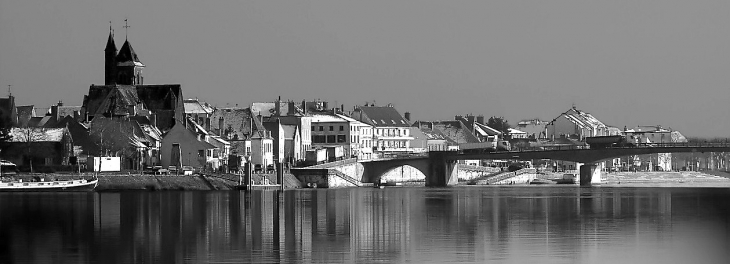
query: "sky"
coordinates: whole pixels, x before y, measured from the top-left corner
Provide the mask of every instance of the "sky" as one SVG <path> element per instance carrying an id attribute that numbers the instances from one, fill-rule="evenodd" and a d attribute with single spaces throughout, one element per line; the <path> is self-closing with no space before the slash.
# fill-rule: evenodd
<path id="1" fill-rule="evenodd" d="M 111 20 L 118 49 L 127 37 L 146 67 L 143 73 L 145 84 L 181 84 L 185 98 L 196 98 L 220 106 L 277 100 L 323 100 L 348 109 L 367 102 L 382 105 L 392 103 L 400 113 L 411 112 L 412 120 L 451 120 L 456 115 L 504 116 L 512 125 L 523 119 L 552 120 L 574 105 L 610 126 L 662 125 L 692 137 L 730 137 L 730 90 L 730 0 L 594 1 L 428 1 L 296 1 L 170 0 L 140 1 L 70 0 L 60 1 L 0 0 L 0 94 L 6 97 L 9 84 L 18 104 L 43 108 L 62 100 L 65 105 L 80 105 L 91 84 L 104 84 L 104 50 Z M 125 18 L 130 28 L 123 28 Z"/>

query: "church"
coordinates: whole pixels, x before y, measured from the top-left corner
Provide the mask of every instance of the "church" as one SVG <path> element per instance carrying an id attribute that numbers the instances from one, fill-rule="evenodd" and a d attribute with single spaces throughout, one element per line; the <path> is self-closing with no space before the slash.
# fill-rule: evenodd
<path id="1" fill-rule="evenodd" d="M 88 94 L 84 96 L 82 108 L 85 115 L 83 121 L 88 122 L 97 117 L 116 118 L 132 118 L 145 121 L 163 131 L 167 131 L 175 124 L 176 120 L 182 121 L 184 117 L 184 107 L 182 91 L 180 84 L 166 84 L 152 85 L 144 84 L 143 70 L 145 66 L 140 60 L 127 38 L 119 51 L 116 45 L 111 27 L 105 50 L 105 85 L 91 85 Z"/>

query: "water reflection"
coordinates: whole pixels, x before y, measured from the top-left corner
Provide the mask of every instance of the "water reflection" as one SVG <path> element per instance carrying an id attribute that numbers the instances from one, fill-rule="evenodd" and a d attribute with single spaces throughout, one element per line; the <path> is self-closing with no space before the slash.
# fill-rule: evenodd
<path id="1" fill-rule="evenodd" d="M 362 189 L 235 192 L 134 192 L 110 193 L 0 193 L 0 263 L 100 263 L 186 263 L 247 262 L 476 262 L 492 261 L 514 263 L 536 262 L 545 263 L 577 262 L 582 263 L 644 262 L 649 263 L 724 263 L 730 256 L 726 249 L 730 247 L 730 190 L 716 188 L 672 188 L 482 187 L 474 188 L 461 187 L 441 189 L 418 188 Z"/>

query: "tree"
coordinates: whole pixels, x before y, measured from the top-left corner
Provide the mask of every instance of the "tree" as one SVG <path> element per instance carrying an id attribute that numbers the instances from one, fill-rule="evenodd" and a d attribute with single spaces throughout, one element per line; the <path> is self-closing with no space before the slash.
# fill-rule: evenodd
<path id="1" fill-rule="evenodd" d="M 38 153 L 44 151 L 39 147 L 34 147 L 32 142 L 39 142 L 43 140 L 46 136 L 46 128 L 36 128 L 29 127 L 25 128 L 17 128 L 19 133 L 16 133 L 15 141 L 23 143 L 23 148 L 24 156 L 28 159 L 31 173 L 33 172 L 33 159 Z"/>
<path id="2" fill-rule="evenodd" d="M 497 130 L 501 132 L 505 138 L 509 135 L 509 130 L 511 127 L 506 119 L 503 117 L 491 116 L 493 117 L 490 117 L 486 125 Z"/>

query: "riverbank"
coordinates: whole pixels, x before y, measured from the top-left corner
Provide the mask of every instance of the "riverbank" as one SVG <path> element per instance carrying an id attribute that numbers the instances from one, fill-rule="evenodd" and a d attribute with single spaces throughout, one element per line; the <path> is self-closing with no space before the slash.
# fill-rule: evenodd
<path id="1" fill-rule="evenodd" d="M 188 175 L 184 176 L 172 175 L 157 175 L 122 173 L 105 173 L 97 175 L 99 181 L 95 191 L 116 191 L 139 190 L 178 190 L 199 191 L 222 190 L 235 190 L 238 184 L 238 176 L 229 174 L 225 175 Z M 63 173 L 33 173 L 35 174 L 25 173 L 14 177 L 26 181 L 38 181 L 42 180 L 46 181 L 78 179 L 91 179 L 95 175 L 88 173 L 77 174 Z M 266 182 L 276 184 L 276 175 L 270 174 L 254 174 L 253 179 L 254 183 L 260 184 Z M 291 189 L 300 188 L 296 179 L 292 174 L 284 174 L 285 180 L 285 189 Z"/>
<path id="2" fill-rule="evenodd" d="M 704 171 L 700 172 L 694 171 L 681 171 L 677 172 L 602 172 L 600 185 L 605 186 L 626 186 L 649 187 L 730 187 L 730 173 L 718 171 Z M 549 173 L 541 175 L 537 178 L 544 179 L 558 179 L 562 177 L 562 173 Z"/>

